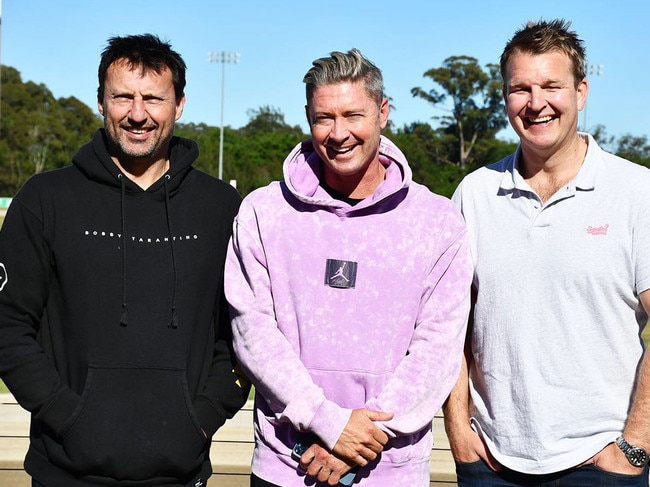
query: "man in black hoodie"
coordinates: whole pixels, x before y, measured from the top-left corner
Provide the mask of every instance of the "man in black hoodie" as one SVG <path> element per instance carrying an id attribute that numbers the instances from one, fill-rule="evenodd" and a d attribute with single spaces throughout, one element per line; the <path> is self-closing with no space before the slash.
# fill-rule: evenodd
<path id="1" fill-rule="evenodd" d="M 55 487 L 106 486 L 205 486 L 212 470 L 209 458 L 210 438 L 244 404 L 249 390 L 238 375 L 232 350 L 228 311 L 222 288 L 225 251 L 241 198 L 231 186 L 191 167 L 199 152 L 195 142 L 173 136 L 174 125 L 184 107 L 185 63 L 170 45 L 151 35 L 110 38 L 99 65 L 98 107 L 105 124 L 73 158 L 71 166 L 32 177 L 13 200 L 0 233 L 0 375 L 21 405 L 32 413 L 30 444 L 24 465 L 35 486 Z"/>

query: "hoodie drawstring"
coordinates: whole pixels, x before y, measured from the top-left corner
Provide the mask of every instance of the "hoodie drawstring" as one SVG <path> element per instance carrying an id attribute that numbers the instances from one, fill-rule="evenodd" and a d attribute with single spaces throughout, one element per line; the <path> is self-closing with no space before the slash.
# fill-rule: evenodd
<path id="1" fill-rule="evenodd" d="M 127 259 L 126 240 L 125 205 L 125 182 L 123 174 L 117 174 L 121 184 L 121 220 L 122 242 L 122 258 L 123 262 L 122 285 L 122 309 L 120 319 L 120 326 L 128 326 L 127 286 Z M 168 182 L 170 178 L 169 174 L 164 176 L 165 202 L 166 219 L 172 259 L 173 279 L 173 290 L 171 312 L 171 318 L 168 327 L 175 329 L 178 327 L 178 319 L 176 309 L 177 272 L 176 263 L 176 259 L 173 234 L 169 208 L 169 195 Z"/>
<path id="2" fill-rule="evenodd" d="M 120 319 L 120 326 L 128 326 L 128 311 L 126 299 L 127 291 L 126 292 L 127 282 L 127 256 L 126 243 L 125 220 L 125 182 L 123 174 L 119 173 L 117 177 L 120 181 L 121 185 L 121 221 L 122 243 L 122 258 L 123 262 L 122 285 L 122 307 Z"/>
<path id="3" fill-rule="evenodd" d="M 164 177 L 165 199 L 165 205 L 167 222 L 169 237 L 171 251 L 173 272 L 174 276 L 173 281 L 173 289 L 171 313 L 171 319 L 168 326 L 174 329 L 178 327 L 178 319 L 176 309 L 176 298 L 177 276 L 176 259 L 173 234 L 169 208 L 169 197 L 168 182 L 170 179 L 170 175 L 166 174 Z"/>

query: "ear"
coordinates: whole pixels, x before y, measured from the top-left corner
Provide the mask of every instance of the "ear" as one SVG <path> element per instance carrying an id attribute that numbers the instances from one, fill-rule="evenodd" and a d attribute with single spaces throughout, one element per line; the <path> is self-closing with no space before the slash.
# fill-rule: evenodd
<path id="1" fill-rule="evenodd" d="M 98 99 L 97 103 L 98 109 L 99 112 L 102 117 L 104 117 L 104 110 L 103 103 Z"/>
<path id="2" fill-rule="evenodd" d="M 508 97 L 508 92 L 506 87 L 505 84 L 502 88 L 502 96 L 506 107 L 507 109 Z"/>
<path id="3" fill-rule="evenodd" d="M 310 115 L 309 106 L 307 105 L 305 105 L 305 114 L 307 121 L 308 125 L 311 126 L 311 119 Z"/>
<path id="4" fill-rule="evenodd" d="M 588 82 L 585 77 L 578 85 L 577 90 L 577 102 L 579 111 L 583 110 L 584 106 L 586 105 L 589 88 Z"/>
<path id="5" fill-rule="evenodd" d="M 183 94 L 181 98 L 176 102 L 176 108 L 175 121 L 179 120 L 181 118 L 186 100 L 185 94 Z"/>
<path id="6" fill-rule="evenodd" d="M 387 98 L 383 98 L 379 108 L 380 124 L 381 129 L 384 129 L 387 125 L 390 108 L 389 107 L 389 103 Z"/>

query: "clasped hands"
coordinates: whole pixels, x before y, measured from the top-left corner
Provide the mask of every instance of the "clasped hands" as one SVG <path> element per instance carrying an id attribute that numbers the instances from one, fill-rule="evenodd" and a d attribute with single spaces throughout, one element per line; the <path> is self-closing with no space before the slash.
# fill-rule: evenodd
<path id="1" fill-rule="evenodd" d="M 349 420 L 331 452 L 316 442 L 307 449 L 300 459 L 300 464 L 306 471 L 308 475 L 315 477 L 321 482 L 326 482 L 331 486 L 337 485 L 343 475 L 356 466 L 364 467 L 371 461 L 375 460 L 386 444 L 389 438 L 387 434 L 374 424 L 375 421 L 387 421 L 393 418 L 393 414 L 380 411 L 374 411 L 362 408 L 353 410 Z"/>

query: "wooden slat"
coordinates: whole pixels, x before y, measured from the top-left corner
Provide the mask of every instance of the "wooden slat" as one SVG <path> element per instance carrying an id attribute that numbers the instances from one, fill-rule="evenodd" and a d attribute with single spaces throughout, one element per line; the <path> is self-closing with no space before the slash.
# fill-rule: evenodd
<path id="1" fill-rule="evenodd" d="M 211 452 L 214 474 L 207 487 L 249 487 L 250 462 L 254 448 L 253 431 L 253 413 L 252 402 L 249 402 L 238 414 L 218 431 L 214 438 Z M 28 436 L 30 415 L 19 406 L 10 394 L 0 394 L 0 486 L 23 487 L 31 487 L 30 479 L 23 469 L 23 462 L 29 441 Z M 456 485 L 454 467 L 443 425 L 442 419 L 439 415 L 433 423 L 434 443 L 431 464 L 431 487 L 451 487 Z"/>

